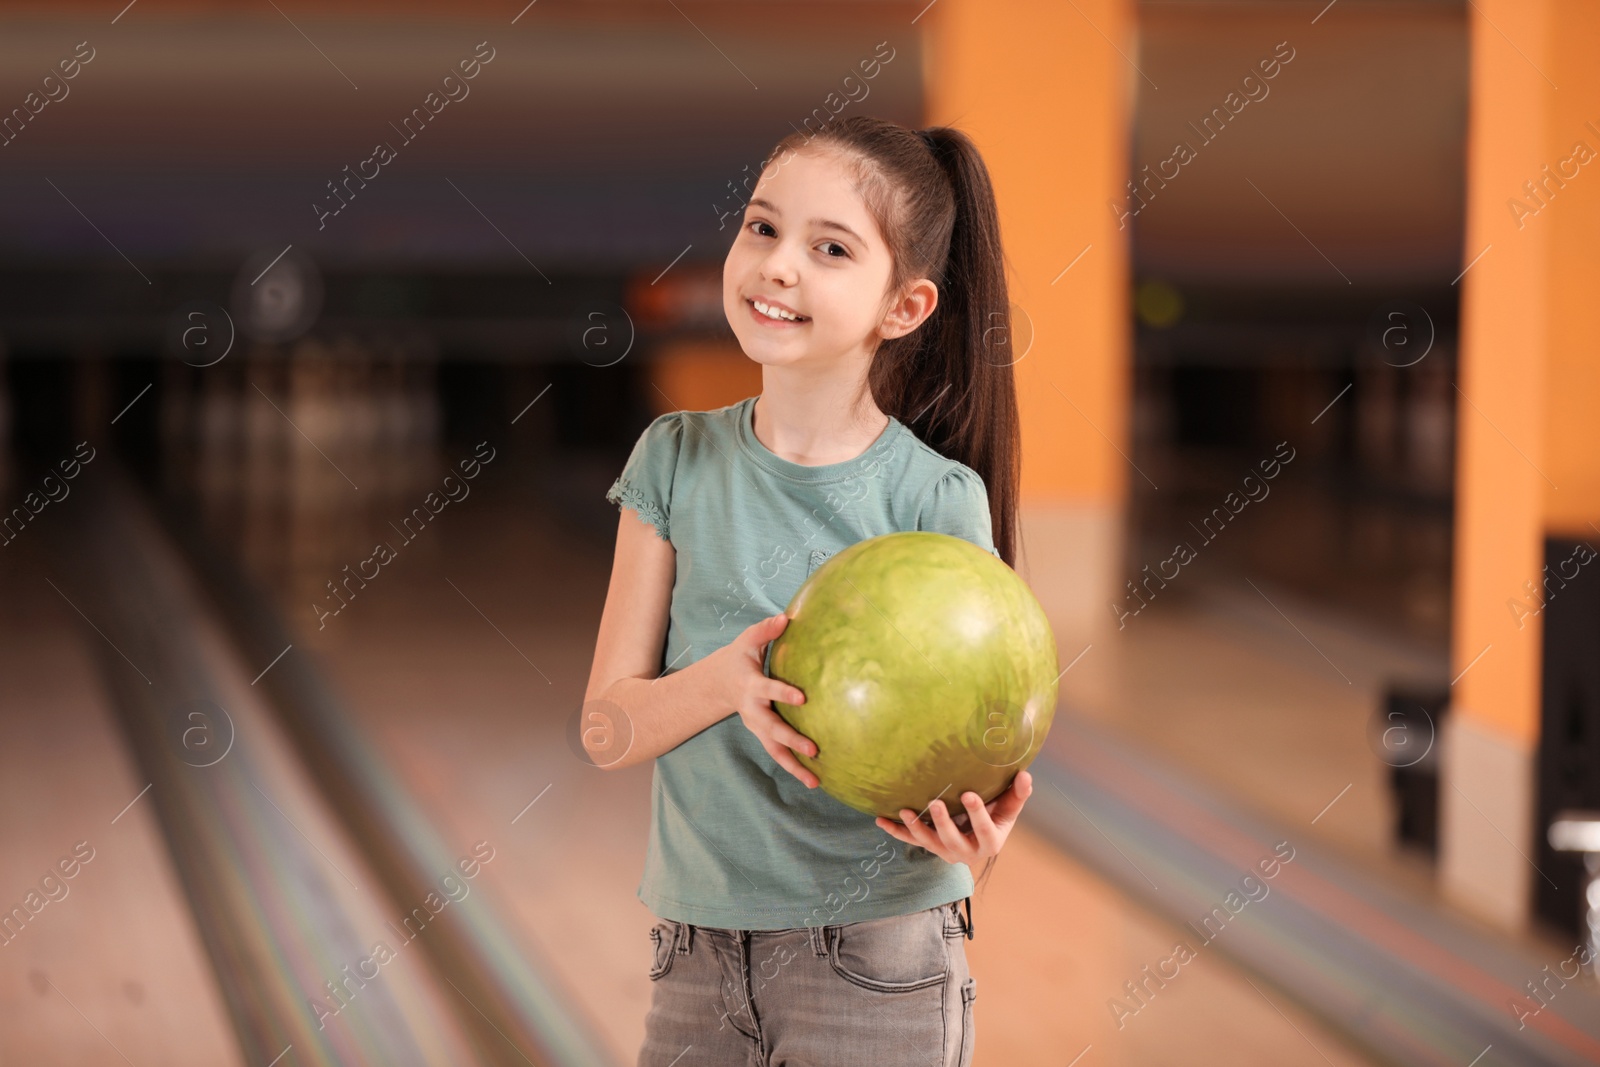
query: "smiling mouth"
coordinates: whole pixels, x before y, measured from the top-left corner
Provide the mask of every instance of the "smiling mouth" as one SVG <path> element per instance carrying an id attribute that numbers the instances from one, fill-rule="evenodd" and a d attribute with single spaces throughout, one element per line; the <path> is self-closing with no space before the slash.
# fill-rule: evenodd
<path id="1" fill-rule="evenodd" d="M 780 309 L 761 301 L 747 298 L 746 303 L 754 310 L 758 317 L 774 322 L 794 323 L 799 324 L 811 321 L 808 317 Z"/>

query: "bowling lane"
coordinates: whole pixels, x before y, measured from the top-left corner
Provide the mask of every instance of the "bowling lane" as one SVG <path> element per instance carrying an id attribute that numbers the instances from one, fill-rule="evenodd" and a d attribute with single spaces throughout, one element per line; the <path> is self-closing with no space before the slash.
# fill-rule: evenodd
<path id="1" fill-rule="evenodd" d="M 1235 1067 L 1246 1065 L 1355 1067 L 1376 1064 L 1258 978 L 1254 980 L 1188 931 L 1154 918 L 1026 827 L 1026 821 L 1012 836 L 974 905 L 975 938 L 968 947 L 973 973 L 979 977 L 977 1065 L 1050 1064 L 1060 1067 L 1082 1054 L 1081 1063 L 1118 1067 Z M 1173 949 L 1180 941 L 1197 950 L 1186 963 Z M 1139 994 L 1131 998 L 1125 983 L 1132 982 Z"/>
<path id="2" fill-rule="evenodd" d="M 83 621 L 48 581 L 41 549 L 50 529 L 29 527 L 0 556 L 0 677 L 4 679 L 0 736 L 0 909 L 13 916 L 17 907 L 29 918 L 0 932 L 0 1063 L 99 1065 L 243 1066 L 219 991 L 169 858 L 153 806 L 104 697 L 95 663 L 83 642 Z"/>
<path id="3" fill-rule="evenodd" d="M 1057 636 L 1069 659 L 1093 645 L 1061 680 L 1061 699 L 1165 761 L 1199 774 L 1208 785 L 1244 806 L 1306 828 L 1304 832 L 1414 893 L 1439 900 L 1431 860 L 1398 848 L 1393 836 L 1395 809 L 1389 766 L 1376 746 L 1385 687 L 1400 679 L 1431 687 L 1450 681 L 1446 657 L 1390 633 L 1379 633 L 1276 587 L 1265 586 L 1272 603 L 1243 582 L 1206 584 L 1198 575 L 1195 589 L 1174 592 L 1121 630 Z"/>
<path id="4" fill-rule="evenodd" d="M 374 740 L 447 835 L 496 834 L 507 843 L 484 873 L 510 904 L 520 934 L 546 952 L 577 1000 L 597 1019 L 618 1062 L 631 1062 L 640 1042 L 649 998 L 649 914 L 634 895 L 646 847 L 649 770 L 602 772 L 583 764 L 568 745 L 567 727 L 581 700 L 607 581 L 611 540 L 590 541 L 551 518 L 551 507 L 525 492 L 534 472 L 505 467 L 481 481 L 459 509 L 449 510 L 320 630 L 309 602 L 282 604 Z M 1169 956 L 1180 932 L 1138 908 L 1044 840 L 1019 830 L 974 904 L 978 938 L 969 946 L 980 988 L 978 1063 L 1065 1064 L 1091 1044 L 1093 1062 L 1128 1065 L 1184 1063 L 1362 1064 L 1369 1062 L 1280 996 L 1270 1000 L 1216 952 L 1201 954 L 1120 1029 L 1108 1003 L 1146 967 Z"/>
<path id="5" fill-rule="evenodd" d="M 634 894 L 646 849 L 650 774 L 647 766 L 605 773 L 580 760 L 569 744 L 567 727 L 580 706 L 605 586 L 592 547 L 551 525 L 544 510 L 498 505 L 484 494 L 430 528 L 386 574 L 367 585 L 320 632 L 309 604 L 284 605 L 306 648 L 316 653 L 359 724 L 447 839 L 493 839 L 498 853 L 480 876 L 507 905 L 509 921 L 559 970 L 555 976 L 594 1019 L 615 1063 L 631 1063 L 636 1058 L 649 996 L 650 914 Z"/>

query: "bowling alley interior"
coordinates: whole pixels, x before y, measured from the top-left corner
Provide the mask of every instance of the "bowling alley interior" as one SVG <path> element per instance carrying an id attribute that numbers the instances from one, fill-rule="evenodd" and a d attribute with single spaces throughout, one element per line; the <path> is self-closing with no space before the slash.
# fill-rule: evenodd
<path id="1" fill-rule="evenodd" d="M 620 536 L 644 517 L 607 499 L 643 431 L 665 413 L 722 409 L 770 389 L 724 312 L 723 265 L 775 144 L 859 115 L 967 133 L 988 166 L 1005 250 L 1009 350 L 1021 432 L 1018 575 L 1040 604 L 1055 643 L 1054 709 L 1015 828 L 971 895 L 966 952 L 977 993 L 940 1063 L 997 1065 L 1573 1065 L 1600 1062 L 1600 585 L 1600 352 L 1600 176 L 1600 10 L 1586 0 L 467 0 L 444 6 L 409 0 L 18 0 L 0 12 L 0 1065 L 640 1064 L 661 959 L 639 883 L 651 842 L 654 763 L 597 765 L 588 687 Z"/>

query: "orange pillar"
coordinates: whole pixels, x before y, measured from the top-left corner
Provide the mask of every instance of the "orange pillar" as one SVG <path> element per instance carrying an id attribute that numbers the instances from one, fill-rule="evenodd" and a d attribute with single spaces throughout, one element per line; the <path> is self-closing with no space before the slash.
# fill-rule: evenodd
<path id="1" fill-rule="evenodd" d="M 1125 194 L 1136 73 L 1135 15 L 1130 0 L 1079 0 L 1074 4 L 1042 4 L 1003 0 L 941 0 L 919 16 L 926 35 L 925 89 L 929 124 L 951 124 L 973 136 L 992 174 L 1008 258 L 1017 350 L 1025 353 L 1016 365 L 1022 424 L 1022 546 L 1018 568 L 1047 609 L 1064 654 L 1071 657 L 1112 618 L 1107 605 L 1116 598 L 1128 477 L 1129 424 L 1130 384 L 1127 230 L 1120 230 L 1109 205 Z"/>
<path id="2" fill-rule="evenodd" d="M 1535 841 L 1535 756 L 1540 720 L 1541 617 L 1514 609 L 1517 601 L 1537 607 L 1524 583 L 1540 586 L 1545 533 L 1596 536 L 1587 523 L 1600 518 L 1600 431 L 1592 414 L 1600 403 L 1600 377 L 1592 353 L 1600 315 L 1592 296 L 1600 277 L 1593 246 L 1600 219 L 1600 74 L 1587 51 L 1600 36 L 1600 10 L 1587 0 L 1478 0 L 1469 13 L 1472 56 L 1467 210 L 1458 391 L 1458 445 L 1451 714 L 1443 742 L 1440 876 L 1442 889 L 1451 900 L 1504 927 L 1521 927 L 1529 916 Z"/>

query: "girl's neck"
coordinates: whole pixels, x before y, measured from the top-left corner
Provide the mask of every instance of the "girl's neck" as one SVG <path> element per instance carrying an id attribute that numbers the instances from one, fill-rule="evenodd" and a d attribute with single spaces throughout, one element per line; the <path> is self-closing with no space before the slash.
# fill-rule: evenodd
<path id="1" fill-rule="evenodd" d="M 806 466 L 819 466 L 850 461 L 864 453 L 889 425 L 889 417 L 879 410 L 863 383 L 797 383 L 773 381 L 772 368 L 763 368 L 763 391 L 755 403 L 752 421 L 753 430 L 760 443 L 780 458 Z"/>

